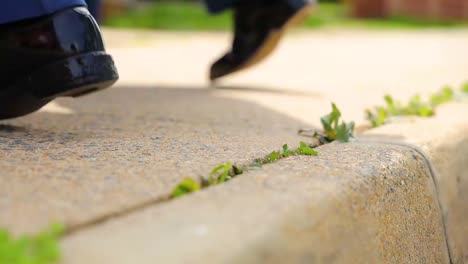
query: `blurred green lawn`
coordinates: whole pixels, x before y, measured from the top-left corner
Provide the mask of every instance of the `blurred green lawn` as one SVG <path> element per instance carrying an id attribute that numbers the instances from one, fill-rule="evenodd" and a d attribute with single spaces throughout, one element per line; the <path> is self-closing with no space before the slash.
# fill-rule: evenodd
<path id="1" fill-rule="evenodd" d="M 231 13 L 227 12 L 220 15 L 212 16 L 208 15 L 206 11 L 202 5 L 194 3 L 180 2 L 159 2 L 142 7 L 120 16 L 114 17 L 104 21 L 104 25 L 111 27 L 122 28 L 138 28 L 168 30 L 227 30 L 231 28 Z M 425 28 L 446 28 L 467 27 L 468 23 L 444 21 L 431 21 L 405 17 L 394 17 L 386 19 L 359 19 L 347 17 L 347 9 L 343 5 L 328 3 L 320 3 L 313 15 L 302 25 L 307 28 L 315 28 L 327 26 L 338 27 L 347 27 L 384 28 L 410 28 L 418 29 Z"/>

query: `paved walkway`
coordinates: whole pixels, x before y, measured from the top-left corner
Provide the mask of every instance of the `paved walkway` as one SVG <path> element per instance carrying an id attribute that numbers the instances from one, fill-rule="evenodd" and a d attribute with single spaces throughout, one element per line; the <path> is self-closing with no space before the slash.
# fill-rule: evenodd
<path id="1" fill-rule="evenodd" d="M 416 93 L 422 94 L 439 89 L 446 84 L 457 86 L 468 80 L 468 30 L 379 31 L 326 29 L 316 31 L 296 32 L 289 35 L 274 55 L 258 67 L 226 79 L 219 84 L 223 89 L 217 91 L 219 96 L 248 100 L 305 122 L 316 122 L 324 109 L 328 109 L 330 100 L 336 102 L 343 110 L 346 116 L 357 121 L 363 121 L 362 109 L 380 103 L 383 94 L 387 93 L 399 98 L 406 98 Z M 207 77 L 209 65 L 228 48 L 231 36 L 224 33 L 185 33 L 161 32 L 157 33 L 105 31 L 107 43 L 119 62 L 122 75 L 120 86 L 135 86 L 177 88 L 199 88 L 204 89 L 208 87 Z"/>
<path id="2" fill-rule="evenodd" d="M 173 187 L 184 177 L 206 175 L 213 166 L 227 161 L 246 162 L 280 148 L 285 142 L 293 146 L 303 139 L 295 133 L 299 128 L 319 125 L 319 117 L 330 111 L 330 101 L 336 102 L 347 119 L 363 123 L 363 109 L 381 103 L 384 94 L 389 93 L 398 98 L 407 98 L 415 93 L 429 94 L 447 84 L 459 85 L 468 79 L 468 30 L 440 31 L 357 31 L 321 30 L 314 32 L 297 32 L 290 35 L 273 57 L 255 69 L 224 80 L 212 88 L 206 80 L 208 65 L 228 46 L 229 36 L 223 33 L 128 32 L 104 30 L 108 48 L 115 57 L 121 73 L 121 81 L 112 89 L 76 100 L 61 99 L 48 106 L 40 112 L 21 119 L 0 122 L 0 194 L 0 225 L 18 233 L 39 231 L 51 221 L 64 222 L 67 226 L 81 230 L 101 219 L 121 213 L 132 212 L 143 206 L 156 205 L 167 197 Z"/>

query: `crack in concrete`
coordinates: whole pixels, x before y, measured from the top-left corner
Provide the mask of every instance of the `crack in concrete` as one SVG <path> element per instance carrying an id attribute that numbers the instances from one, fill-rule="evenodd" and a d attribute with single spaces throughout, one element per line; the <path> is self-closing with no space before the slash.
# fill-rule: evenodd
<path id="1" fill-rule="evenodd" d="M 436 191 L 436 195 L 437 203 L 441 212 L 441 217 L 444 233 L 445 242 L 447 249 L 450 264 L 454 264 L 453 258 L 454 259 L 452 250 L 449 244 L 447 226 L 447 222 L 439 195 L 439 188 L 436 179 L 436 172 L 430 160 L 423 150 L 416 146 L 408 143 L 377 140 L 373 140 L 357 139 L 356 143 L 376 143 L 400 146 L 405 147 L 419 154 L 423 159 L 428 169 Z M 168 201 L 173 199 L 170 194 L 165 196 L 155 198 L 150 200 L 124 209 L 124 210 L 112 212 L 79 224 L 68 227 L 62 236 L 68 236 L 81 230 L 87 228 L 101 224 L 111 219 L 124 216 Z M 251 162 L 240 166 L 245 167 L 244 173 L 247 173 Z M 274 162 L 280 161 L 282 158 Z"/>
<path id="2" fill-rule="evenodd" d="M 78 224 L 66 227 L 62 237 L 68 236 L 81 230 L 101 224 L 106 222 L 114 218 L 125 216 L 130 214 L 150 207 L 171 200 L 171 197 L 168 195 L 159 197 L 125 208 L 122 210 L 107 213 L 100 216 Z"/>
<path id="3" fill-rule="evenodd" d="M 91 227 L 105 222 L 113 218 L 124 216 L 140 210 L 166 202 L 175 199 L 172 197 L 172 193 L 170 193 L 161 197 L 157 197 L 148 201 L 131 206 L 119 211 L 111 212 L 78 224 L 69 226 L 64 230 L 63 236 L 67 236 L 77 232 L 83 229 Z M 256 168 L 260 168 L 265 165 L 275 163 L 286 157 L 281 156 L 278 160 L 272 161 L 268 163 L 260 164 L 254 166 L 255 160 L 262 159 L 266 157 L 254 159 L 254 162 L 251 162 L 238 165 L 243 169 L 243 173 L 236 175 L 237 176 L 244 174 L 249 171 L 254 167 Z M 317 142 L 313 147 L 313 148 L 323 145 Z M 212 185 L 207 186 L 202 186 L 202 190 L 211 187 Z M 295 154 L 298 155 L 304 155 L 302 154 Z M 219 184 L 226 183 L 223 182 Z"/>
<path id="4" fill-rule="evenodd" d="M 68 236 L 81 230 L 97 225 L 101 224 L 111 219 L 127 215 L 137 211 L 169 201 L 175 199 L 172 196 L 172 192 L 164 196 L 155 198 L 142 203 L 137 204 L 126 208 L 122 210 L 111 212 L 78 224 L 66 227 L 62 237 Z M 275 163 L 285 158 L 282 156 L 278 159 L 267 163 L 254 165 L 258 159 L 265 159 L 265 157 L 261 158 L 254 159 L 254 162 L 251 162 L 238 165 L 241 169 L 242 167 L 243 173 L 236 175 L 235 177 L 245 174 L 253 168 L 260 168 L 265 165 Z M 310 147 L 315 148 L 324 145 L 326 145 L 318 141 L 309 144 Z M 212 185 L 207 186 L 202 186 L 201 190 L 211 187 Z M 294 154 L 297 155 L 305 155 L 303 154 Z M 226 183 L 223 182 L 219 184 Z"/>

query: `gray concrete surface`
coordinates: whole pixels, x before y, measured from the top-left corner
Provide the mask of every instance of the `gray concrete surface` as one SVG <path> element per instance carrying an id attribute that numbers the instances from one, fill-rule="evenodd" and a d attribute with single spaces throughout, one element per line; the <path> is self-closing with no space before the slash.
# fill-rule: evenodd
<path id="1" fill-rule="evenodd" d="M 219 83 L 224 96 L 233 97 L 251 101 L 305 122 L 317 122 L 324 109 L 328 109 L 330 100 L 336 102 L 342 109 L 346 117 L 360 123 L 365 121 L 361 110 L 381 102 L 384 94 L 391 94 L 398 98 L 405 99 L 416 93 L 425 94 L 436 90 L 447 84 L 457 86 L 468 80 L 468 30 L 412 30 L 408 31 L 390 30 L 374 30 L 324 29 L 312 31 L 296 31 L 288 35 L 274 54 L 258 67 L 227 78 Z M 107 38 L 107 45 L 115 55 L 122 71 L 120 84 L 125 86 L 139 84 L 146 87 L 163 86 L 170 88 L 184 87 L 191 88 L 204 88 L 208 86 L 207 78 L 209 65 L 228 48 L 231 36 L 225 33 L 211 33 L 127 31 L 118 31 L 108 30 L 103 32 Z M 292 94 L 307 94 L 311 96 L 289 98 L 284 92 Z"/>
<path id="2" fill-rule="evenodd" d="M 427 158 L 433 163 L 436 183 L 438 187 L 438 196 L 441 203 L 446 221 L 449 243 L 453 257 L 453 263 L 468 263 L 468 150 L 468 104 L 449 104 L 439 108 L 437 116 L 430 119 L 414 119 L 404 123 L 395 123 L 368 132 L 369 138 L 392 138 L 394 143 L 404 142 L 418 147 L 427 154 Z"/>
<path id="3" fill-rule="evenodd" d="M 319 157 L 295 157 L 266 166 L 262 170 L 249 173 L 223 186 L 211 189 L 121 218 L 113 220 L 66 238 L 63 243 L 64 253 L 64 263 L 190 263 L 449 263 L 441 217 L 432 180 L 421 156 L 405 147 L 377 144 L 350 143 L 345 145 L 335 144 L 319 148 Z"/>
<path id="4" fill-rule="evenodd" d="M 258 157 L 262 157 L 284 144 L 297 145 L 301 139 L 296 131 L 305 124 L 279 113 L 250 102 L 216 96 L 216 91 L 204 89 L 148 89 L 135 87 L 130 89 L 113 89 L 78 100 L 67 99 L 58 101 L 60 105 L 73 110 L 73 114 L 54 114 L 43 112 L 21 119 L 2 123 L 0 127 L 0 180 L 5 184 L 0 184 L 0 225 L 16 232 L 30 232 L 42 229 L 52 221 L 64 222 L 69 226 L 81 225 L 100 217 L 129 209 L 138 205 L 166 198 L 177 183 L 185 177 L 206 176 L 215 166 L 228 161 L 245 163 Z"/>
<path id="5" fill-rule="evenodd" d="M 164 202 L 173 187 L 182 177 L 206 175 L 214 165 L 228 161 L 245 162 L 273 151 L 285 143 L 293 145 L 304 139 L 296 135 L 297 128 L 318 125 L 320 116 L 328 112 L 330 101 L 337 102 L 347 119 L 363 124 L 363 109 L 381 103 L 383 94 L 390 93 L 400 98 L 407 98 L 416 92 L 427 94 L 446 84 L 459 84 L 468 78 L 468 31 L 322 31 L 292 34 L 273 57 L 256 69 L 225 80 L 215 89 L 205 81 L 207 65 L 228 45 L 226 34 L 123 32 L 106 30 L 107 43 L 119 66 L 122 78 L 117 87 L 79 100 L 60 99 L 32 116 L 0 123 L 0 193 L 0 225 L 18 233 L 39 231 L 51 221 L 59 221 L 78 230 L 64 240 L 65 263 L 128 263 L 139 255 L 142 264 L 154 258 L 180 260 L 186 255 L 201 259 L 209 253 L 214 259 L 252 262 L 272 257 L 282 259 L 274 252 L 291 244 L 287 256 L 324 261 L 332 259 L 341 264 L 354 251 L 354 263 L 364 263 L 366 259 L 397 263 L 418 259 L 445 263 L 447 259 L 440 217 L 447 217 L 450 248 L 460 258 L 464 243 L 456 234 L 466 226 L 462 225 L 464 214 L 458 196 L 464 185 L 454 185 L 454 178 L 466 179 L 466 167 L 457 167 L 466 155 L 454 144 L 441 144 L 431 148 L 432 137 L 440 139 L 451 133 L 446 131 L 420 138 L 428 153 L 445 147 L 448 154 L 457 149 L 457 158 L 448 160 L 446 156 L 431 156 L 440 173 L 439 181 L 443 215 L 437 210 L 436 193 L 431 186 L 426 169 L 413 170 L 423 164 L 419 158 L 411 160 L 413 153 L 399 147 L 356 143 L 330 147 L 318 158 L 322 171 L 309 171 L 316 160 L 297 158 L 283 161 L 223 186 L 176 201 Z M 213 245 L 217 235 L 224 235 L 232 250 L 204 251 L 203 245 Z M 251 231 L 244 245 L 251 245 L 259 255 L 255 255 L 239 242 L 245 236 L 244 229 Z M 332 244 L 355 245 L 342 252 L 333 251 Z M 192 242 L 183 239 L 210 233 L 210 238 Z M 351 166 L 344 153 L 354 156 L 362 165 Z M 94 222 L 113 215 L 117 220 L 102 224 Z M 333 159 L 347 161 L 335 168 L 328 165 Z M 393 189 L 403 175 L 413 180 L 399 185 Z M 389 172 L 389 186 L 378 181 Z M 223 207 L 218 220 L 216 211 L 209 218 L 206 213 Z M 378 170 L 384 166 L 394 167 L 397 172 Z M 278 244 L 262 245 L 262 241 L 276 240 Z M 323 221 L 309 223 L 306 215 Z M 448 119 L 447 124 L 457 128 L 460 124 Z M 394 190 L 393 202 L 384 195 Z M 294 246 L 291 239 L 298 236 L 302 238 Z M 407 135 L 398 128 L 390 133 Z M 307 236 L 320 229 L 319 236 Z M 366 168 L 367 159 L 376 161 Z M 431 127 L 423 131 L 440 131 Z M 371 240 L 366 247 L 361 242 Z M 418 245 L 428 245 L 423 251 Z M 152 250 L 156 247 L 170 251 Z M 410 204 L 405 210 L 403 201 Z M 260 218 L 250 219 L 249 214 Z"/>
<path id="6" fill-rule="evenodd" d="M 457 117 L 468 113 L 468 105 L 445 105 L 434 119 L 406 119 L 394 124 L 367 132 L 352 143 L 326 145 L 318 148 L 320 155 L 316 157 L 293 157 L 265 166 L 261 170 L 250 172 L 224 185 L 210 189 L 101 224 L 66 238 L 63 242 L 65 256 L 64 263 L 167 263 L 465 263 L 467 239 L 466 195 L 468 136 L 466 132 L 468 120 Z"/>

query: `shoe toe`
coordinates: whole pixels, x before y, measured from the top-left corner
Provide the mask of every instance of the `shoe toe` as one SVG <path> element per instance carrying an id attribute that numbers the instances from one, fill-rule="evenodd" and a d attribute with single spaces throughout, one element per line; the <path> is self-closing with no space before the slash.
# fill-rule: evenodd
<path id="1" fill-rule="evenodd" d="M 210 69 L 210 80 L 213 81 L 231 73 L 239 66 L 232 58 L 232 54 L 228 53 L 213 63 Z"/>

